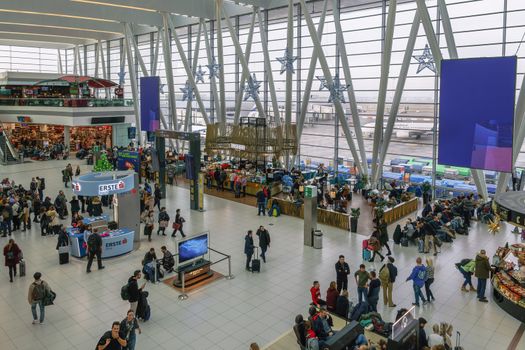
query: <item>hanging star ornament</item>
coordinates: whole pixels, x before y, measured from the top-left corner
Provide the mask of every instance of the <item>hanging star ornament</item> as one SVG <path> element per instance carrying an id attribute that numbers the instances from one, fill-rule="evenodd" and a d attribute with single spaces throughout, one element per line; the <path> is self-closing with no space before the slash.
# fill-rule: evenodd
<path id="1" fill-rule="evenodd" d="M 494 235 L 499 232 L 501 228 L 500 223 L 500 217 L 497 215 L 496 214 L 493 220 L 489 220 L 488 227 L 488 231 L 492 234 Z"/>
<path id="2" fill-rule="evenodd" d="M 295 73 L 294 64 L 297 58 L 297 56 L 292 56 L 292 52 L 286 48 L 283 57 L 276 57 L 277 61 L 281 63 L 281 69 L 280 73 L 281 75 L 285 72 L 286 72 L 290 71 L 293 75 Z"/>
<path id="3" fill-rule="evenodd" d="M 320 82 L 319 91 L 321 91 L 328 87 L 326 83 L 326 79 L 325 78 L 320 76 L 316 76 L 316 80 L 317 78 Z"/>
<path id="4" fill-rule="evenodd" d="M 244 89 L 245 93 L 243 101 L 249 100 L 250 96 L 253 100 L 257 100 L 261 83 L 257 81 L 255 73 L 254 73 L 249 77 L 247 86 Z"/>
<path id="5" fill-rule="evenodd" d="M 334 77 L 332 85 L 330 86 L 325 83 L 325 84 L 330 92 L 330 96 L 328 102 L 331 103 L 339 101 L 339 102 L 344 103 L 345 103 L 344 92 L 348 89 L 349 85 L 341 85 L 341 82 L 337 73 Z"/>
<path id="6" fill-rule="evenodd" d="M 124 70 L 122 70 L 118 73 L 119 81 L 119 85 L 124 85 L 125 81 L 125 77 L 126 73 Z"/>
<path id="7" fill-rule="evenodd" d="M 416 73 L 419 74 L 423 69 L 427 68 L 433 72 L 435 73 L 436 71 L 435 62 L 428 44 L 426 44 L 422 55 L 416 56 L 411 56 L 420 63 L 419 64 L 419 65 Z"/>
<path id="8" fill-rule="evenodd" d="M 200 66 L 199 64 L 198 68 L 195 73 L 195 81 L 197 85 L 200 82 L 204 83 L 204 76 L 206 73 L 202 68 L 201 64 Z"/>
<path id="9" fill-rule="evenodd" d="M 180 88 L 180 90 L 183 94 L 182 100 L 184 101 L 188 100 L 189 101 L 193 101 L 194 97 L 194 92 L 192 87 L 190 86 L 189 81 L 186 81 L 186 83 L 184 87 L 182 88 Z"/>
<path id="10" fill-rule="evenodd" d="M 165 94 L 164 87 L 167 85 L 165 84 L 160 84 L 159 86 L 159 90 L 160 94 Z"/>
<path id="11" fill-rule="evenodd" d="M 214 58 L 213 57 L 212 62 L 210 65 L 207 65 L 209 72 L 208 71 L 210 80 L 211 79 L 214 77 L 219 78 L 218 74 L 221 68 L 221 65 L 216 63 L 216 59 Z"/>

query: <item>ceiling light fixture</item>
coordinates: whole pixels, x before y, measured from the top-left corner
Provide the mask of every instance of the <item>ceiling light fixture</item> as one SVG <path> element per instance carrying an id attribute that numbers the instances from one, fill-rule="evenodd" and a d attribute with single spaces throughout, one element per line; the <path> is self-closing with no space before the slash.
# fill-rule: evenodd
<path id="1" fill-rule="evenodd" d="M 104 2 L 91 0 L 70 0 L 73 2 L 89 4 L 105 6 L 121 8 L 124 8 L 134 10 L 150 12 L 158 12 L 156 9 L 146 8 L 136 6 L 126 5 L 111 3 Z"/>
<path id="2" fill-rule="evenodd" d="M 20 13 L 25 14 L 40 15 L 45 16 L 60 17 L 78 19 L 96 21 L 105 22 L 116 23 L 120 23 L 117 21 L 91 17 L 87 17 L 81 16 L 71 15 L 55 13 L 39 12 L 22 10 L 18 10 L 0 9 L 0 12 L 13 13 Z"/>
<path id="3" fill-rule="evenodd" d="M 62 29 L 68 30 L 83 31 L 100 33 L 104 33 L 117 35 L 121 35 L 123 33 L 107 31 L 102 30 L 90 29 L 74 27 L 61 26 L 47 25 L 28 23 L 10 22 L 6 22 L 0 21 L 0 24 L 4 24 L 16 26 L 16 25 L 34 27 L 35 27 Z"/>
<path id="4" fill-rule="evenodd" d="M 83 40 L 83 39 L 88 40 L 94 40 L 91 38 L 84 38 L 71 36 L 61 35 L 50 34 L 32 33 L 23 32 L 9 31 L 0 31 L 0 34 L 5 34 L 24 35 L 34 36 L 53 37 L 68 38 L 72 39 Z"/>

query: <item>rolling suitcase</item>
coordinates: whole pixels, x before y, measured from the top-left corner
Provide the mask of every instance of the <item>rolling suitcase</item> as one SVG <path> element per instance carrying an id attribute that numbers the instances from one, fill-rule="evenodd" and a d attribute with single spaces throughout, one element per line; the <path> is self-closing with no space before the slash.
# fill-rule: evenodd
<path id="1" fill-rule="evenodd" d="M 20 277 L 24 277 L 26 274 L 26 265 L 24 260 L 20 260 L 19 265 L 19 273 Z"/>
<path id="2" fill-rule="evenodd" d="M 368 248 L 368 239 L 367 241 L 366 239 L 362 241 L 362 257 L 363 261 L 367 261 L 371 259 L 371 252 Z"/>
<path id="3" fill-rule="evenodd" d="M 461 332 L 457 331 L 456 338 L 456 344 L 453 350 L 464 350 L 464 349 L 460 344 L 460 333 Z"/>
<path id="4" fill-rule="evenodd" d="M 60 265 L 69 263 L 69 247 L 67 246 L 60 246 L 58 250 L 59 254 L 59 263 Z"/>
<path id="5" fill-rule="evenodd" d="M 258 247 L 254 247 L 256 248 L 256 258 L 252 260 L 251 272 L 260 272 L 261 263 L 259 258 L 258 260 L 259 255 L 259 251 Z"/>

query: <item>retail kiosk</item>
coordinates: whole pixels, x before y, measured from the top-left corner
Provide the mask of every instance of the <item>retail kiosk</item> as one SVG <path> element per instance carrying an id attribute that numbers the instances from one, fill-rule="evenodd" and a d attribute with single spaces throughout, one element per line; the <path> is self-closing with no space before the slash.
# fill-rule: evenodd
<path id="1" fill-rule="evenodd" d="M 97 230 L 102 237 L 102 258 L 109 258 L 125 254 L 138 247 L 140 239 L 140 197 L 138 189 L 138 175 L 132 171 L 120 171 L 116 172 L 90 173 L 73 178 L 72 187 L 74 195 L 81 195 L 86 197 L 95 196 L 113 195 L 113 202 L 112 219 L 117 223 L 118 229 L 109 230 L 108 225 L 111 216 L 107 213 L 97 217 L 89 217 L 84 219 L 84 224 L 91 226 L 92 230 Z M 70 248 L 71 255 L 80 258 L 86 255 L 85 243 L 92 232 L 88 231 L 81 233 L 75 228 L 68 228 L 68 233 L 71 241 Z"/>

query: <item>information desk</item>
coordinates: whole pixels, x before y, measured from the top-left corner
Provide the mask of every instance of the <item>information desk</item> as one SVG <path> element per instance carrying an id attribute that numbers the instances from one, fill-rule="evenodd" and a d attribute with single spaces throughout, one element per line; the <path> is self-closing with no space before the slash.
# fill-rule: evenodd
<path id="1" fill-rule="evenodd" d="M 256 182 L 252 182 L 248 181 L 246 187 L 246 194 L 248 195 L 255 196 L 258 191 L 262 188 L 262 184 Z M 272 195 L 282 192 L 282 184 L 277 182 L 273 182 L 268 185 L 270 187 Z M 228 178 L 224 183 L 224 187 L 227 191 L 231 191 L 231 184 Z M 206 179 L 205 181 L 205 193 L 208 193 L 210 191 L 206 185 Z M 217 184 L 215 180 L 212 180 L 212 187 L 217 187 Z M 214 189 L 214 195 L 220 194 L 220 192 L 217 193 Z M 241 192 L 242 194 L 242 189 Z"/>
<path id="2" fill-rule="evenodd" d="M 392 208 L 386 209 L 383 217 L 386 224 L 390 224 L 397 221 L 403 217 L 412 213 L 417 212 L 418 208 L 418 199 L 419 198 L 415 197 L 406 202 L 401 203 Z"/>
<path id="3" fill-rule="evenodd" d="M 88 217 L 83 219 L 83 223 L 86 225 L 91 225 L 100 221 L 102 221 L 106 223 L 106 225 L 109 220 L 110 219 L 108 214 L 103 214 L 100 216 L 92 217 Z"/>
<path id="4" fill-rule="evenodd" d="M 317 222 L 320 223 L 340 228 L 346 230 L 350 230 L 350 215 L 344 213 L 318 208 L 317 211 Z M 276 201 L 279 206 L 281 210 L 281 214 L 304 218 L 304 205 L 302 204 L 298 205 L 288 200 L 276 197 L 272 197 L 272 201 Z"/>
<path id="5" fill-rule="evenodd" d="M 102 242 L 102 258 L 109 258 L 119 256 L 131 252 L 133 249 L 133 245 L 134 231 L 126 228 L 114 230 L 101 232 Z M 87 255 L 86 247 L 88 235 L 89 237 L 89 232 L 80 233 L 77 228 L 68 228 L 67 230 L 70 240 L 70 254 L 75 257 L 81 258 Z"/>

